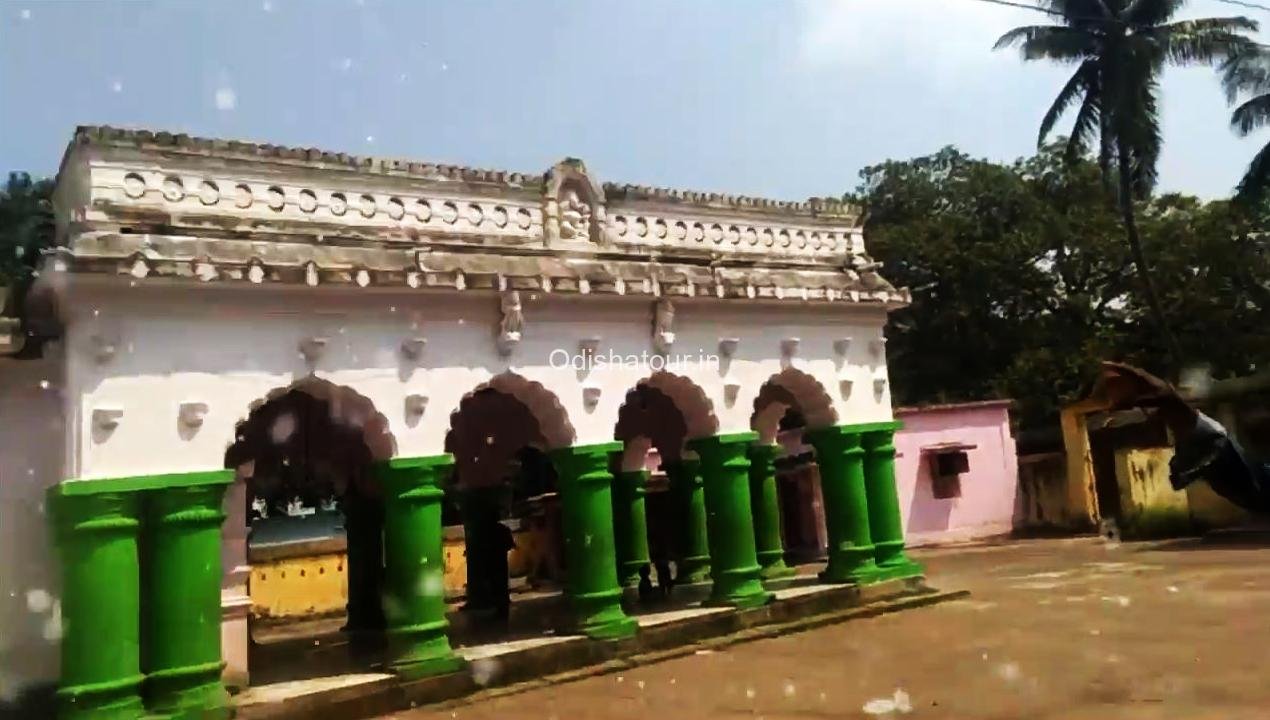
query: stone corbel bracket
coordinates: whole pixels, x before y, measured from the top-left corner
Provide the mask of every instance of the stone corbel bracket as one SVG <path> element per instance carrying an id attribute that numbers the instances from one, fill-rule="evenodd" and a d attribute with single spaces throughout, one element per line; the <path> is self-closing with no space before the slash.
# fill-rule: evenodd
<path id="1" fill-rule="evenodd" d="M 404 340 L 401 345 L 401 354 L 408 360 L 416 362 L 421 359 L 426 348 L 427 343 L 427 339 L 423 337 L 411 337 Z"/>
<path id="2" fill-rule="evenodd" d="M 209 408 L 207 403 L 191 401 L 180 403 L 178 410 L 178 419 L 182 426 L 189 429 L 195 429 L 202 426 Z"/>
<path id="3" fill-rule="evenodd" d="M 722 357 L 728 359 L 732 358 L 735 354 L 740 342 L 739 338 L 731 337 L 719 338 L 718 345 L 719 351 Z"/>
<path id="4" fill-rule="evenodd" d="M 300 354 L 309 365 L 313 365 L 317 363 L 325 353 L 329 342 L 328 338 L 320 336 L 312 336 L 301 340 L 298 345 L 298 349 Z"/>
<path id="5" fill-rule="evenodd" d="M 98 407 L 93 409 L 91 416 L 93 428 L 103 432 L 110 432 L 117 428 L 121 419 L 124 414 L 124 409 L 116 407 Z"/>
<path id="6" fill-rule="evenodd" d="M 426 410 L 429 399 L 427 396 L 420 394 L 409 394 L 404 399 L 404 407 L 407 417 L 412 418 L 417 418 L 423 415 Z"/>
<path id="7" fill-rule="evenodd" d="M 883 360 L 885 357 L 885 351 L 887 340 L 885 337 L 879 337 L 870 342 L 870 352 L 874 359 L 879 360 Z"/>

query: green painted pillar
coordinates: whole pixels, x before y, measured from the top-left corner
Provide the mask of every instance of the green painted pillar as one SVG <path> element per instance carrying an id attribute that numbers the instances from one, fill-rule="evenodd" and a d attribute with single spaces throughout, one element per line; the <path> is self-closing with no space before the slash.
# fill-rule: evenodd
<path id="1" fill-rule="evenodd" d="M 924 573 L 922 567 L 907 557 L 904 551 L 903 527 L 895 478 L 895 459 L 894 434 L 901 424 L 894 421 L 856 427 L 862 431 L 862 444 L 864 451 L 864 472 L 869 512 L 869 522 L 875 546 L 875 556 L 880 576 L 885 579 L 920 576 Z"/>
<path id="2" fill-rule="evenodd" d="M 620 471 L 620 453 L 617 460 L 619 469 L 614 473 L 613 502 L 613 520 L 619 585 L 626 587 L 636 587 L 640 580 L 640 570 L 650 564 L 645 498 L 647 490 L 648 474 L 647 470 Z"/>
<path id="3" fill-rule="evenodd" d="M 621 449 L 622 443 L 606 443 L 562 448 L 550 452 L 558 474 L 567 569 L 567 594 L 581 630 L 590 637 L 600 639 L 617 639 L 633 636 L 637 629 L 636 622 L 625 615 L 620 604 L 621 590 L 618 584 L 615 557 L 611 489 L 613 478 L 608 466 L 609 454 Z"/>
<path id="4" fill-rule="evenodd" d="M 711 573 L 704 485 L 700 471 L 700 461 L 695 458 L 682 458 L 677 461 L 662 464 L 667 474 L 675 507 L 677 571 L 675 580 L 677 584 L 696 583 L 708 581 Z"/>
<path id="5" fill-rule="evenodd" d="M 463 660 L 453 652 L 448 639 L 444 585 L 444 570 L 441 481 L 453 465 L 452 456 L 447 455 L 393 459 L 376 467 L 384 498 L 384 605 L 391 669 L 404 677 L 415 678 L 452 672 L 463 667 Z"/>
<path id="6" fill-rule="evenodd" d="M 828 564 L 820 577 L 828 582 L 849 583 L 867 583 L 879 579 L 874 557 L 875 551 L 870 530 L 868 501 L 865 486 L 860 433 L 848 426 L 835 426 L 805 432 L 805 437 L 815 448 L 821 484 L 828 541 Z"/>
<path id="7" fill-rule="evenodd" d="M 221 637 L 222 526 L 225 516 L 222 510 L 224 491 L 233 478 L 232 472 L 207 473 L 205 483 L 157 488 L 145 494 L 145 523 L 142 556 L 145 560 L 142 585 L 145 599 L 143 668 L 146 674 L 146 704 L 153 713 L 177 717 L 222 718 L 230 716 L 227 691 L 221 681 L 222 668 Z"/>
<path id="8" fill-rule="evenodd" d="M 138 496 L 134 493 L 114 492 L 79 495 L 94 481 L 73 481 L 51 488 L 49 495 L 62 572 L 62 600 L 61 681 L 57 694 L 60 717 L 131 720 L 144 714 L 141 700 L 139 578 L 138 544 L 139 522 Z"/>
<path id="9" fill-rule="evenodd" d="M 710 550 L 713 583 L 710 602 L 745 608 L 761 606 L 774 597 L 762 587 L 757 559 L 749 490 L 747 448 L 757 437 L 757 433 L 748 432 L 689 440 L 688 446 L 700 457 L 707 517 L 708 542 Z"/>
<path id="10" fill-rule="evenodd" d="M 785 565 L 774 461 L 780 449 L 776 444 L 751 444 L 747 451 L 750 462 L 749 483 L 751 506 L 760 574 L 763 580 L 791 576 L 795 571 Z"/>

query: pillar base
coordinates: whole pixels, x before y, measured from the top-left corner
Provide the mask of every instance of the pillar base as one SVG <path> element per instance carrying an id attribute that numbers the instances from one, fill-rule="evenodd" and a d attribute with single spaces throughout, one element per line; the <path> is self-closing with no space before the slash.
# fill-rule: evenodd
<path id="1" fill-rule="evenodd" d="M 763 606 L 771 602 L 775 596 L 763 586 L 759 579 L 760 568 L 756 565 L 748 568 L 741 568 L 716 574 L 712 594 L 705 604 L 714 606 L 724 605 L 742 609 L 749 609 Z M 721 592 L 721 588 L 728 588 Z"/>
<path id="2" fill-rule="evenodd" d="M 836 553 L 831 552 L 828 566 L 818 576 L 822 581 L 830 583 L 840 583 L 867 584 L 879 580 L 879 569 L 874 560 L 874 547 L 870 545 L 862 547 L 853 547 L 849 549 L 842 549 Z"/>
<path id="3" fill-rule="evenodd" d="M 768 564 L 764 564 L 762 556 L 759 559 L 761 568 L 759 577 L 763 580 L 770 580 L 790 577 L 796 574 L 796 569 L 786 565 L 782 557 Z"/>
<path id="4" fill-rule="evenodd" d="M 162 717 L 175 719 L 194 718 L 212 720 L 221 720 L 232 716 L 228 693 L 220 679 L 225 664 L 218 661 L 202 665 L 159 670 L 149 673 L 146 680 L 147 695 L 155 697 L 149 708 L 152 714 Z"/>
<path id="5" fill-rule="evenodd" d="M 622 591 L 618 589 L 570 597 L 576 615 L 579 619 L 576 626 L 579 631 L 592 639 L 603 640 L 615 640 L 628 638 L 634 636 L 639 628 L 637 622 L 626 615 L 621 606 Z"/>
<path id="6" fill-rule="evenodd" d="M 59 708 L 58 717 L 90 720 L 133 720 L 145 714 L 140 695 L 140 688 L 144 678 L 141 674 L 120 680 L 75 686 L 62 687 L 56 691 Z"/>
<path id="7" fill-rule="evenodd" d="M 451 652 L 449 654 L 428 658 L 395 660 L 388 665 L 389 670 L 404 680 L 413 680 L 458 672 L 464 669 L 468 663 L 460 656 Z"/>
<path id="8" fill-rule="evenodd" d="M 708 555 L 684 557 L 677 561 L 677 573 L 675 579 L 675 585 L 710 582 L 711 575 L 710 559 Z"/>
<path id="9" fill-rule="evenodd" d="M 878 581 L 910 578 L 923 576 L 925 571 L 922 565 L 904 556 L 894 558 L 877 566 Z"/>

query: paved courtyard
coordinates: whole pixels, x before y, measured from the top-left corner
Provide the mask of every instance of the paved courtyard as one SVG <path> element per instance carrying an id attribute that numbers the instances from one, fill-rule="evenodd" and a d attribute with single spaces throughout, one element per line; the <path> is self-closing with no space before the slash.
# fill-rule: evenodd
<path id="1" fill-rule="evenodd" d="M 571 683 L 460 705 L 398 713 L 394 718 L 561 718 L 855 718 L 888 717 L 959 718 L 1259 718 L 1270 708 L 1270 545 L 1229 542 L 1174 541 L 1169 543 L 1106 545 L 1095 539 L 1025 541 L 996 546 L 917 552 L 936 587 L 971 589 L 968 599 L 751 643 Z"/>

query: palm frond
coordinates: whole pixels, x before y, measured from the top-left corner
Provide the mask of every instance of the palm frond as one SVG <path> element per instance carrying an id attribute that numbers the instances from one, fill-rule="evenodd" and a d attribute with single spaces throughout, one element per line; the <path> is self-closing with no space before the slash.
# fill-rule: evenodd
<path id="1" fill-rule="evenodd" d="M 1255 49 L 1256 44 L 1241 32 L 1255 32 L 1259 27 L 1256 22 L 1242 17 L 1229 18 L 1212 18 L 1182 21 L 1154 27 L 1141 33 L 1156 43 L 1162 56 L 1172 63 L 1178 65 L 1211 64 Z"/>
<path id="2" fill-rule="evenodd" d="M 1088 103 L 1089 89 L 1096 81 L 1097 65 L 1092 61 L 1085 61 L 1071 77 L 1060 92 L 1042 119 L 1037 142 L 1039 147 L 1043 146 L 1046 139 L 1055 124 L 1070 107 L 1070 106 L 1084 95 Z"/>
<path id="3" fill-rule="evenodd" d="M 1070 162 L 1075 162 L 1086 154 L 1091 139 L 1101 126 L 1101 110 L 1097 95 L 1093 93 L 1087 93 L 1075 120 L 1065 148 L 1065 158 Z"/>
<path id="4" fill-rule="evenodd" d="M 1221 64 L 1222 85 L 1226 93 L 1228 103 L 1234 103 L 1242 92 L 1261 93 L 1270 91 L 1270 54 L 1260 45 L 1248 51 L 1237 53 L 1229 57 Z"/>
<path id="5" fill-rule="evenodd" d="M 1121 13 L 1121 17 L 1126 21 L 1136 26 L 1154 26 L 1165 22 L 1171 18 L 1186 4 L 1186 0 L 1132 0 Z"/>
<path id="6" fill-rule="evenodd" d="M 1270 124 L 1270 92 L 1253 97 L 1237 107 L 1232 113 L 1231 120 L 1231 126 L 1239 135 L 1244 136 L 1259 128 Z"/>
<path id="7" fill-rule="evenodd" d="M 1236 196 L 1236 201 L 1243 203 L 1255 204 L 1265 197 L 1267 191 L 1270 187 L 1270 143 L 1268 143 L 1254 157 L 1237 187 Z"/>
<path id="8" fill-rule="evenodd" d="M 1076 62 L 1096 54 L 1098 47 L 1097 37 L 1090 31 L 1063 26 L 1025 26 L 1013 29 L 1000 37 L 994 45 L 994 51 L 1018 45 L 1024 60 L 1047 59 L 1062 62 Z"/>

